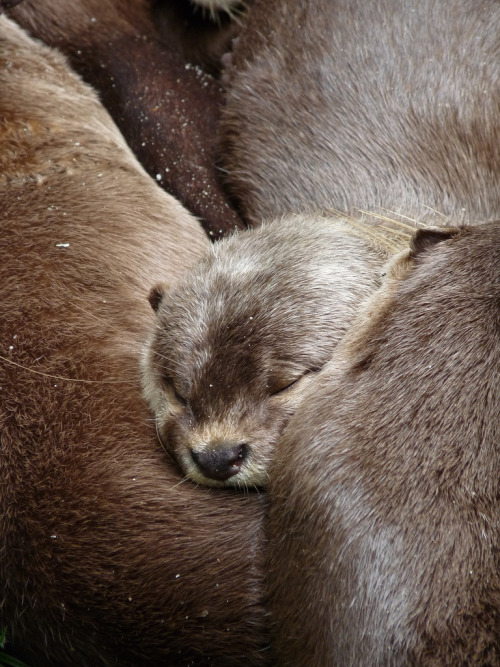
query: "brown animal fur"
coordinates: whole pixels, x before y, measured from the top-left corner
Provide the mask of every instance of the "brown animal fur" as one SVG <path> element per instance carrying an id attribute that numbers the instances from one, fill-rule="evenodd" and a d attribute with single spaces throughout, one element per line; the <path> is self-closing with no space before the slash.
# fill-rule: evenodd
<path id="1" fill-rule="evenodd" d="M 180 47 L 180 19 L 172 12 L 162 24 L 161 33 L 154 22 L 149 0 L 26 0 L 9 14 L 33 35 L 58 48 L 68 56 L 73 67 L 99 91 L 104 104 L 109 110 L 134 152 L 153 178 L 160 177 L 159 184 L 176 197 L 194 214 L 200 217 L 207 232 L 214 238 L 244 225 L 229 204 L 221 186 L 215 166 L 215 139 L 221 99 L 221 87 L 212 76 L 187 61 Z"/>
<path id="2" fill-rule="evenodd" d="M 278 446 L 270 482 L 269 583 L 277 664 L 299 666 L 496 665 L 500 663 L 499 509 L 498 505 L 499 381 L 499 223 L 464 230 L 441 243 L 439 231 L 417 237 L 411 257 L 399 258 L 389 281 L 354 326 L 325 371 L 310 387 Z M 332 206 L 341 210 L 389 210 L 429 224 L 474 223 L 500 216 L 500 4 L 494 0 L 397 1 L 317 0 L 308 3 L 257 0 L 233 55 L 222 137 L 222 161 L 242 213 L 250 223 L 296 211 Z"/>
<path id="3" fill-rule="evenodd" d="M 408 229 L 374 230 L 367 223 L 332 215 L 289 217 L 224 240 L 212 247 L 207 257 L 171 291 L 160 286 L 151 293 L 150 301 L 158 316 L 144 356 L 143 384 L 145 395 L 156 416 L 158 431 L 167 450 L 171 452 L 187 475 L 198 482 L 215 486 L 266 485 L 268 466 L 278 439 L 312 377 L 328 360 L 360 304 L 375 289 L 389 252 L 406 240 Z"/>
<path id="4" fill-rule="evenodd" d="M 254 224 L 292 212 L 329 207 L 348 212 L 355 206 L 365 210 L 390 210 L 433 224 L 444 224 L 434 209 L 456 223 L 475 223 L 500 216 L 500 128 L 499 117 L 500 81 L 500 4 L 495 0 L 380 0 L 371 3 L 364 0 L 256 0 L 233 55 L 226 109 L 222 126 L 221 161 L 227 172 L 227 181 L 246 220 Z"/>
<path id="5" fill-rule="evenodd" d="M 264 608 L 261 603 L 262 557 L 261 542 L 262 496 L 220 493 L 207 498 L 207 490 L 183 483 L 161 450 L 139 388 L 139 353 L 153 316 L 145 298 L 150 286 L 160 276 L 173 281 L 210 245 L 196 221 L 145 174 L 91 90 L 70 72 L 63 57 L 31 39 L 5 17 L 0 18 L 0 507 L 0 628 L 6 627 L 11 650 L 36 667 L 78 665 L 261 665 L 267 662 Z"/>
<path id="6" fill-rule="evenodd" d="M 23 1 L 24 0 L 0 0 L 0 13 L 7 9 L 7 10 L 13 7 Z"/>
<path id="7" fill-rule="evenodd" d="M 275 625 L 274 650 L 277 665 L 381 667 L 411 665 L 486 667 L 500 665 L 500 495 L 499 480 L 500 458 L 500 222 L 448 232 L 419 233 L 410 252 L 397 259 L 391 275 L 337 349 L 330 363 L 310 388 L 280 442 L 270 474 L 269 576 L 270 600 Z"/>

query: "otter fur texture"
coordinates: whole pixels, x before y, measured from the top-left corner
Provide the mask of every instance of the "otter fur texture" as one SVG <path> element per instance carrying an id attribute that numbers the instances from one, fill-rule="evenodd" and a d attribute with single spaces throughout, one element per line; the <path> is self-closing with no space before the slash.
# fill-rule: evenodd
<path id="1" fill-rule="evenodd" d="M 265 665 L 268 661 L 265 606 L 263 600 L 262 496 L 224 493 L 207 498 L 207 490 L 183 483 L 161 448 L 140 390 L 140 348 L 153 322 L 146 296 L 154 280 L 176 281 L 211 245 L 197 221 L 144 172 L 93 91 L 71 72 L 63 56 L 34 40 L 4 16 L 0 20 L 0 627 L 7 629 L 8 650 L 36 667 L 162 665 L 176 667 L 199 665 Z"/>
<path id="2" fill-rule="evenodd" d="M 211 53 L 220 40 L 219 31 L 200 22 L 194 36 L 184 29 L 185 18 L 182 14 L 182 2 L 156 2 L 152 0 L 25 0 L 8 14 L 33 36 L 60 50 L 69 58 L 71 65 L 84 79 L 98 90 L 102 100 L 137 157 L 151 176 L 195 215 L 199 217 L 206 232 L 214 239 L 244 226 L 225 193 L 215 163 L 216 135 L 222 97 L 222 87 L 212 74 L 193 63 L 190 43 L 196 42 L 196 55 L 200 63 L 205 62 L 205 52 Z"/>
<path id="3" fill-rule="evenodd" d="M 243 3 L 242 0 L 191 0 L 192 3 L 204 9 L 208 9 L 212 13 L 219 11 L 225 12 L 231 14 L 239 7 L 241 7 Z"/>
<path id="4" fill-rule="evenodd" d="M 433 225 L 473 224 L 500 216 L 500 127 L 498 110 L 500 97 L 500 4 L 495 0 L 378 0 L 374 2 L 359 0 L 255 0 L 234 50 L 227 74 L 227 100 L 220 131 L 220 157 L 228 185 L 245 219 L 252 224 L 291 213 L 327 208 L 350 212 L 354 209 L 395 212 Z"/>
<path id="5" fill-rule="evenodd" d="M 270 471 L 270 505 L 268 579 L 270 604 L 273 616 L 275 665 L 329 667 L 351 665 L 370 667 L 423 665 L 493 667 L 500 663 L 500 378 L 500 222 L 475 227 L 418 233 L 409 250 L 396 258 L 382 287 L 362 311 L 315 383 L 311 386 L 280 441 Z"/>

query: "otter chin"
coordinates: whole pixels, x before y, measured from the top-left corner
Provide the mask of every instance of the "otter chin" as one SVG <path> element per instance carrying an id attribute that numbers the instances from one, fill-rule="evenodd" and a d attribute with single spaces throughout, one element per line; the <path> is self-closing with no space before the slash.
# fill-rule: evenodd
<path id="1" fill-rule="evenodd" d="M 155 415 L 160 440 L 188 477 L 198 483 L 213 486 L 259 487 L 267 485 L 268 469 L 278 440 L 310 381 L 329 359 L 361 303 L 377 287 L 383 266 L 394 247 L 393 242 L 381 243 L 372 226 L 338 216 L 318 215 L 291 216 L 266 224 L 257 229 L 237 234 L 214 245 L 207 256 L 176 286 L 157 285 L 150 291 L 149 300 L 156 314 L 156 322 L 143 354 L 143 393 Z"/>

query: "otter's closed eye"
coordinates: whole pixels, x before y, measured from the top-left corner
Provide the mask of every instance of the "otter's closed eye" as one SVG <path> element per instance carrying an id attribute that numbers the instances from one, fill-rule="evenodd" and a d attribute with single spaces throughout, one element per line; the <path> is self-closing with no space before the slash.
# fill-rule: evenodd
<path id="1" fill-rule="evenodd" d="M 180 394 L 178 392 L 175 388 L 174 386 L 173 388 L 173 392 L 175 397 L 178 402 L 184 406 L 187 406 L 188 404 L 187 399 L 186 399 Z"/>
<path id="2" fill-rule="evenodd" d="M 162 378 L 163 383 L 173 394 L 175 399 L 182 405 L 187 406 L 188 403 L 186 398 L 181 394 L 179 392 L 176 388 L 174 382 L 170 376 L 164 375 Z"/>
<path id="3" fill-rule="evenodd" d="M 269 395 L 274 396 L 283 393 L 292 388 L 303 376 L 302 375 L 292 380 L 286 382 L 276 388 L 274 384 L 272 385 L 272 389 Z"/>
<path id="4" fill-rule="evenodd" d="M 281 380 L 273 379 L 269 384 L 270 391 L 270 395 L 273 396 L 281 394 L 286 392 L 291 389 L 301 380 L 305 377 L 318 372 L 320 368 L 313 367 L 300 372 L 300 374 L 296 374 L 293 378 L 289 376 L 289 377 Z"/>
<path id="5" fill-rule="evenodd" d="M 300 380 L 311 372 L 308 368 L 305 370 L 301 370 L 297 372 L 292 375 L 290 374 L 281 378 L 274 378 L 269 382 L 268 386 L 270 390 L 270 395 L 273 396 L 281 394 L 286 392 L 294 387 Z"/>

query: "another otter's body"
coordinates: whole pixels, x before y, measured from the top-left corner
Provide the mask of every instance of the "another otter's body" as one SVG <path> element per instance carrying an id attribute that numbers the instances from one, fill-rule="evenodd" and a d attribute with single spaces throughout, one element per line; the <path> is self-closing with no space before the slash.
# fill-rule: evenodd
<path id="1" fill-rule="evenodd" d="M 475 223 L 500 216 L 500 131 L 499 112 L 500 90 L 500 4 L 495 0 L 377 0 L 311 0 L 307 2 L 284 0 L 256 0 L 232 57 L 225 114 L 221 130 L 221 159 L 228 183 L 246 220 L 258 225 L 261 220 L 318 208 L 381 210 L 402 214 L 432 224 Z"/>
<path id="2" fill-rule="evenodd" d="M 395 274 L 347 335 L 327 368 L 306 391 L 275 452 L 270 473 L 269 586 L 275 663 L 294 667 L 446 665 L 492 666 L 500 663 L 499 505 L 500 381 L 499 299 L 500 235 L 498 222 L 456 234 L 438 244 L 439 235 L 417 237 L 410 261 L 395 264 Z M 395 213 L 433 225 L 474 224 L 500 218 L 500 4 L 495 0 L 378 0 L 313 0 L 309 2 L 256 0 L 232 57 L 220 155 L 227 174 L 227 181 L 246 220 L 258 225 L 261 219 L 322 207 Z"/>
<path id="3" fill-rule="evenodd" d="M 8 648 L 29 664 L 38 666 L 157 665 L 261 665 L 267 662 L 261 540 L 262 497 L 219 493 L 208 499 L 205 490 L 181 482 L 177 471 L 163 454 L 140 391 L 139 350 L 153 319 L 146 297 L 151 284 L 160 277 L 173 281 L 210 246 L 198 222 L 142 170 L 94 93 L 73 74 L 61 56 L 33 40 L 7 18 L 0 18 L 1 63 L 0 89 L 0 627 L 7 629 Z M 246 531 L 234 539 L 243 524 Z"/>
<path id="4" fill-rule="evenodd" d="M 349 665 L 372 667 L 423 665 L 492 667 L 500 663 L 500 448 L 500 222 L 452 232 L 418 234 L 410 255 L 398 258 L 387 281 L 354 324 L 329 363 L 310 388 L 281 439 L 270 472 L 269 585 L 274 637 L 275 664 L 297 667 Z"/>
<path id="5" fill-rule="evenodd" d="M 199 218 L 212 239 L 245 226 L 229 203 L 220 181 L 220 175 L 215 166 L 215 140 L 222 99 L 222 88 L 212 75 L 193 63 L 185 49 L 190 38 L 183 28 L 182 5 L 190 3 L 155 0 L 25 0 L 9 14 L 32 35 L 65 53 L 76 71 L 99 92 L 102 100 L 137 157 L 154 179 Z M 220 37 L 209 24 L 205 27 L 200 23 L 196 39 L 200 62 L 205 60 L 204 51 L 211 51 Z"/>

